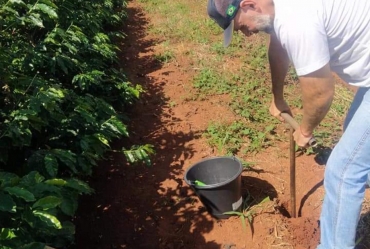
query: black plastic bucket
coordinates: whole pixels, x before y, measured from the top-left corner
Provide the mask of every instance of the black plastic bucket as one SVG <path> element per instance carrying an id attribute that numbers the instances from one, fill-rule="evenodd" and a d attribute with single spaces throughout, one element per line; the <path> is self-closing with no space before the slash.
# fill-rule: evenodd
<path id="1" fill-rule="evenodd" d="M 224 212 L 233 211 L 238 211 L 242 205 L 241 182 L 241 173 L 243 168 L 241 163 L 236 157 L 215 157 L 200 161 L 189 168 L 185 173 L 184 179 L 188 185 L 190 185 L 210 214 L 217 218 L 229 218 L 231 215 L 225 215 Z M 200 186 L 194 182 L 197 180 L 207 185 L 204 186 Z"/>

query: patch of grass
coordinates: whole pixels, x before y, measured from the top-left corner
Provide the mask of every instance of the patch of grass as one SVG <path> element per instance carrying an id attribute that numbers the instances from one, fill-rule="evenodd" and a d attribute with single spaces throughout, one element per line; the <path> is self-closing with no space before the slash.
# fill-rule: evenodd
<path id="1" fill-rule="evenodd" d="M 232 85 L 225 74 L 224 76 L 214 69 L 210 68 L 204 68 L 200 70 L 200 71 L 195 77 L 193 80 L 193 86 L 199 90 L 199 93 L 208 95 L 221 94 L 226 93 L 232 90 Z"/>
<path id="2" fill-rule="evenodd" d="M 219 153 L 224 154 L 230 155 L 234 155 L 238 153 L 245 154 L 252 152 L 257 152 L 261 148 L 267 145 L 269 140 L 268 135 L 273 130 L 274 126 L 269 126 L 265 127 L 260 131 L 249 126 L 245 122 L 239 121 L 235 121 L 232 123 L 211 122 L 203 136 L 206 137 L 209 145 L 217 149 Z"/>
<path id="3" fill-rule="evenodd" d="M 220 28 L 219 31 L 208 17 L 204 15 L 206 12 L 206 1 L 188 0 L 190 1 L 176 1 L 154 0 L 139 0 L 139 2 L 143 3 L 143 6 L 148 13 L 152 13 L 163 18 L 154 20 L 153 19 L 154 24 L 152 27 L 151 31 L 155 34 L 161 35 L 164 40 L 172 39 L 173 40 L 201 43 L 209 43 L 209 34 L 217 32 L 222 33 Z"/>
<path id="4" fill-rule="evenodd" d="M 248 43 L 247 38 L 240 32 L 235 33 L 233 34 L 233 38 L 231 43 L 226 49 L 223 45 L 223 41 L 222 36 L 223 33 L 221 28 L 216 25 L 218 31 L 220 32 L 216 33 L 218 39 L 209 44 L 211 47 L 216 46 L 217 48 L 217 53 L 221 55 L 221 54 L 227 56 L 225 57 L 227 60 L 227 57 L 231 58 L 235 57 L 240 54 L 241 50 L 240 49 L 244 47 L 244 45 Z M 248 53 L 248 50 L 243 52 Z M 213 25 L 215 25 L 214 23 L 213 21 Z"/>
<path id="5" fill-rule="evenodd" d="M 209 145 L 216 148 L 220 154 L 234 155 L 238 152 L 244 143 L 243 134 L 245 132 L 249 129 L 244 127 L 243 128 L 243 123 L 235 122 L 231 124 L 225 124 L 218 122 L 212 122 L 207 129 L 206 133 L 203 134 L 208 140 Z"/>
<path id="6" fill-rule="evenodd" d="M 173 52 L 168 50 L 167 50 L 162 53 L 155 55 L 155 58 L 162 63 L 166 64 L 167 63 L 168 63 L 175 58 L 175 56 Z"/>
<path id="7" fill-rule="evenodd" d="M 246 45 L 246 49 L 245 54 L 246 54 L 243 59 L 243 63 L 250 68 L 254 70 L 255 73 L 258 73 L 269 74 L 269 67 L 267 59 L 267 53 L 266 40 L 261 38 L 262 40 L 257 43 L 247 43 Z"/>

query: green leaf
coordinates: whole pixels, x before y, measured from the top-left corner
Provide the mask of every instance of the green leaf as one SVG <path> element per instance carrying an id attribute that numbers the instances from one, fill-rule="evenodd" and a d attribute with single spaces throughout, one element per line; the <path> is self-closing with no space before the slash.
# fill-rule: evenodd
<path id="1" fill-rule="evenodd" d="M 39 2 L 46 4 L 51 7 L 55 9 L 58 7 L 51 1 L 49 0 L 39 0 Z"/>
<path id="2" fill-rule="evenodd" d="M 34 193 L 35 197 L 38 199 L 49 195 L 60 196 L 60 193 L 63 187 L 64 186 L 53 185 L 43 182 L 35 185 L 32 189 L 32 193 Z"/>
<path id="3" fill-rule="evenodd" d="M 238 215 L 240 217 L 242 224 L 244 230 L 246 231 L 247 228 L 245 220 L 245 216 L 242 212 L 232 211 L 228 211 L 230 212 L 225 212 L 222 214 L 231 215 Z"/>
<path id="4" fill-rule="evenodd" d="M 90 146 L 89 147 L 88 137 L 83 137 L 80 141 L 80 146 L 83 151 L 88 151 Z"/>
<path id="5" fill-rule="evenodd" d="M 26 3 L 21 0 L 9 0 L 9 3 L 16 4 L 18 4 L 22 6 L 28 6 L 25 4 Z"/>
<path id="6" fill-rule="evenodd" d="M 114 125 L 119 131 L 119 132 L 127 137 L 129 137 L 129 134 L 126 127 L 120 120 L 116 119 L 112 119 L 111 121 L 112 125 Z"/>
<path id="7" fill-rule="evenodd" d="M 15 174 L 7 172 L 0 172 L 0 188 L 11 186 L 17 185 L 19 182 L 20 178 Z"/>
<path id="8" fill-rule="evenodd" d="M 62 212 L 66 214 L 66 215 L 73 216 L 75 213 L 77 209 L 77 202 L 74 202 L 70 200 L 66 200 L 64 201 L 63 201 L 60 207 L 61 207 Z"/>
<path id="9" fill-rule="evenodd" d="M 78 207 L 78 195 L 69 193 L 70 194 L 63 194 L 63 200 L 60 206 L 61 209 L 63 213 L 67 214 L 65 215 L 73 216 L 75 213 Z"/>
<path id="10" fill-rule="evenodd" d="M 68 187 L 77 190 L 82 193 L 89 194 L 91 194 L 93 191 L 89 186 L 88 184 L 84 182 L 77 179 L 68 179 L 67 182 L 66 187 Z"/>
<path id="11" fill-rule="evenodd" d="M 43 23 L 38 14 L 36 14 L 32 13 L 28 18 L 29 18 L 30 22 L 36 26 L 43 28 L 44 28 L 44 27 Z"/>
<path id="12" fill-rule="evenodd" d="M 259 204 L 259 205 L 264 203 L 270 201 L 270 197 L 268 196 L 264 198 Z"/>
<path id="13" fill-rule="evenodd" d="M 72 222 L 68 221 L 66 221 L 62 223 L 62 227 L 61 231 L 58 232 L 59 235 L 74 235 L 75 233 L 75 226 Z"/>
<path id="14" fill-rule="evenodd" d="M 43 182 L 45 178 L 36 171 L 33 171 L 28 174 L 22 177 L 21 181 L 18 183 L 22 186 L 25 186 L 30 187 L 34 186 L 39 183 Z"/>
<path id="15" fill-rule="evenodd" d="M 51 177 L 55 177 L 58 171 L 58 163 L 56 157 L 51 154 L 47 154 L 44 158 L 44 161 L 46 169 L 48 173 Z"/>
<path id="16" fill-rule="evenodd" d="M 76 162 L 75 154 L 72 152 L 68 150 L 56 149 L 52 150 L 51 149 L 51 153 L 67 166 L 67 167 L 71 169 L 73 173 L 77 173 L 77 169 L 75 168 Z"/>
<path id="17" fill-rule="evenodd" d="M 107 130 L 110 132 L 114 133 L 115 135 L 118 134 L 123 134 L 119 131 L 121 130 L 118 130 L 116 126 L 108 122 L 107 122 L 103 124 L 102 127 L 104 131 L 108 131 Z"/>
<path id="18" fill-rule="evenodd" d="M 63 186 L 67 184 L 67 181 L 66 181 L 62 179 L 58 179 L 54 178 L 56 179 L 52 179 L 45 181 L 46 184 L 59 186 Z"/>
<path id="19" fill-rule="evenodd" d="M 77 48 L 71 44 L 66 42 L 65 41 L 64 46 L 66 46 L 68 48 L 70 53 L 74 55 L 77 54 L 78 50 L 78 48 Z"/>
<path id="20" fill-rule="evenodd" d="M 143 158 L 143 159 L 145 162 L 147 166 L 151 166 L 151 161 L 148 154 L 147 155 L 146 151 L 142 148 L 139 150 Z"/>
<path id="21" fill-rule="evenodd" d="M 89 109 L 88 111 L 86 106 L 79 105 L 79 106 L 75 108 L 75 111 L 81 115 L 81 117 L 85 119 L 86 123 L 96 124 L 94 123 L 96 123 L 96 119 L 92 114 L 90 110 Z"/>
<path id="22" fill-rule="evenodd" d="M 154 154 L 155 153 L 154 146 L 149 144 L 147 144 L 143 146 L 142 145 L 142 149 L 146 151 L 146 152 L 150 154 Z"/>
<path id="23" fill-rule="evenodd" d="M 40 218 L 41 222 L 42 221 L 47 225 L 51 227 L 56 227 L 54 228 L 61 229 L 62 227 L 60 221 L 54 216 L 45 212 L 40 211 L 36 210 L 34 210 L 33 213 L 36 217 Z"/>
<path id="24" fill-rule="evenodd" d="M 132 151 L 124 151 L 124 154 L 129 162 L 131 163 L 135 163 L 136 161 L 136 160 L 133 154 L 132 155 Z"/>
<path id="25" fill-rule="evenodd" d="M 6 228 L 1 228 L 0 235 L 0 240 L 10 240 L 16 237 L 17 237 L 13 231 L 12 229 Z"/>
<path id="26" fill-rule="evenodd" d="M 51 18 L 54 19 L 58 18 L 58 16 L 54 9 L 45 4 L 37 4 L 33 7 L 35 8 L 33 9 L 40 10 L 46 14 Z"/>
<path id="27" fill-rule="evenodd" d="M 35 201 L 35 198 L 33 194 L 29 191 L 23 188 L 19 187 L 8 187 L 3 190 L 7 192 L 11 195 L 15 196 L 24 200 L 27 202 L 30 202 Z"/>
<path id="28" fill-rule="evenodd" d="M 55 57 L 57 63 L 66 75 L 67 73 L 68 75 L 68 69 L 64 62 L 63 57 L 59 56 Z"/>
<path id="29" fill-rule="evenodd" d="M 10 7 L 6 6 L 3 5 L 1 9 L 4 10 L 5 10 L 12 13 L 13 14 L 18 17 L 19 15 L 19 13 L 17 11 Z"/>
<path id="30" fill-rule="evenodd" d="M 3 193 L 0 193 L 0 211 L 2 211 L 14 213 L 16 212 L 16 205 L 12 198 L 8 195 Z"/>
<path id="31" fill-rule="evenodd" d="M 98 138 L 100 142 L 107 146 L 108 147 L 110 147 L 109 142 L 105 137 L 104 135 L 100 134 L 94 134 L 94 137 Z"/>
<path id="32" fill-rule="evenodd" d="M 49 196 L 42 198 L 37 201 L 33 204 L 32 208 L 37 209 L 35 208 L 40 208 L 44 210 L 45 210 L 57 207 L 58 206 L 62 203 L 62 199 L 58 197 L 54 196 Z"/>
<path id="33" fill-rule="evenodd" d="M 248 230 L 247 229 L 247 226 L 245 221 L 245 217 L 244 216 L 240 216 L 240 217 L 244 231 Z M 249 220 L 250 218 L 249 216 L 248 219 L 251 225 L 251 220 Z"/>
<path id="34" fill-rule="evenodd" d="M 65 96 L 64 92 L 60 89 L 54 88 L 52 87 L 48 89 L 48 95 L 53 97 L 57 99 L 63 99 Z"/>
<path id="35" fill-rule="evenodd" d="M 229 212 L 225 212 L 222 214 L 233 215 L 243 216 L 243 213 L 242 212 L 234 211 L 227 211 Z"/>
<path id="36" fill-rule="evenodd" d="M 138 158 L 139 160 L 143 160 L 143 156 L 140 152 L 140 150 L 136 150 L 134 151 L 136 158 Z"/>
<path id="37" fill-rule="evenodd" d="M 13 3 L 14 3 L 25 6 L 27 5 L 21 0 L 11 0 L 8 2 Z"/>

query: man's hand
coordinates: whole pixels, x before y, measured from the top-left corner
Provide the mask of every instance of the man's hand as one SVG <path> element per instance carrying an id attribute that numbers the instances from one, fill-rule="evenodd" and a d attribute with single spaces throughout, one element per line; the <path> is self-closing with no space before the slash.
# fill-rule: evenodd
<path id="1" fill-rule="evenodd" d="M 284 99 L 281 99 L 277 100 L 274 98 L 271 103 L 269 110 L 271 115 L 279 119 L 280 121 L 284 121 L 284 119 L 279 115 L 283 112 L 287 113 L 291 115 L 292 115 L 290 108 L 287 103 L 286 103 Z"/>
<path id="2" fill-rule="evenodd" d="M 309 142 L 313 137 L 312 133 L 308 134 L 305 134 L 301 129 L 301 127 L 298 128 L 298 129 L 294 131 L 293 136 L 297 146 L 304 148 L 307 148 L 309 146 Z"/>

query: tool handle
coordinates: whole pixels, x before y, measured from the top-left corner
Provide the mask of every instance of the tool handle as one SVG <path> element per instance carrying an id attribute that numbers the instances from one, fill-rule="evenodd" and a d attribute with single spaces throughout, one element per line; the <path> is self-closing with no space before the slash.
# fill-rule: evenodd
<path id="1" fill-rule="evenodd" d="M 297 122 L 290 114 L 286 113 L 281 113 L 280 115 L 286 122 L 292 126 L 294 130 L 300 129 L 299 128 L 299 124 Z M 309 141 L 308 144 L 313 147 L 315 147 L 317 144 L 316 140 L 313 136 Z"/>

